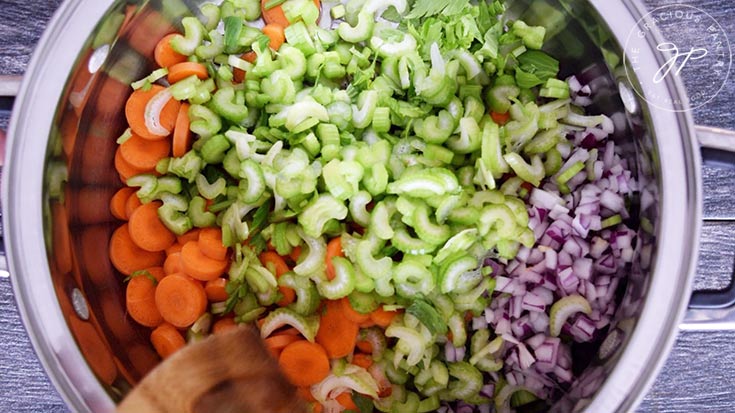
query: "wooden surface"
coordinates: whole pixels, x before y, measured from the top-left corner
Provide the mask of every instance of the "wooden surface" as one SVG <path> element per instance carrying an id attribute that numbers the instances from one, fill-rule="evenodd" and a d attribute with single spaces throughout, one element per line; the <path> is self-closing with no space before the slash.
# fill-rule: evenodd
<path id="1" fill-rule="evenodd" d="M 679 336 L 674 349 L 657 381 L 638 411 L 643 412 L 735 412 L 735 332 L 694 333 L 686 332 Z M 17 312 L 8 279 L 0 279 L 0 412 L 69 412 L 47 378 L 34 354 Z M 718 170 L 704 168 L 705 215 L 707 219 L 702 236 L 702 252 L 696 282 L 696 288 L 715 288 L 727 285 L 735 259 L 735 199 L 732 195 L 735 185 L 735 170 Z M 0 0 L 0 74 L 23 74 L 41 31 L 61 0 Z M 735 84 L 731 78 L 716 99 L 693 113 L 698 124 L 735 129 L 735 117 L 732 109 L 735 104 Z M 731 43 L 735 43 L 735 5 L 729 0 L 697 0 L 683 2 L 704 10 L 714 17 L 728 34 Z M 649 9 L 666 4 L 682 3 L 682 0 L 646 0 L 645 4 Z M 8 123 L 7 115 L 0 113 L 0 128 L 4 128 Z"/>

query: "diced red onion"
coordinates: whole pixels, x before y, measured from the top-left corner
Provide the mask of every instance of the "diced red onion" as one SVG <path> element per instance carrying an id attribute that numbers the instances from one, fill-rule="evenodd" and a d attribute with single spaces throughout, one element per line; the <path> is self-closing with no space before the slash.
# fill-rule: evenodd
<path id="1" fill-rule="evenodd" d="M 561 205 L 563 201 L 561 197 L 550 192 L 538 188 L 534 188 L 531 192 L 529 199 L 529 203 L 535 207 L 547 211 L 551 210 L 555 205 Z"/>
<path id="2" fill-rule="evenodd" d="M 520 367 L 524 370 L 530 368 L 536 361 L 533 355 L 532 355 L 524 344 L 519 344 L 518 347 L 519 351 L 519 355 Z"/>
<path id="3" fill-rule="evenodd" d="M 586 342 L 592 340 L 594 333 L 596 330 L 595 323 L 587 316 L 583 314 L 577 317 L 570 330 L 576 341 L 581 342 Z"/>
<path id="4" fill-rule="evenodd" d="M 488 383 L 483 386 L 480 391 L 479 394 L 483 396 L 491 399 L 494 397 L 495 391 L 495 383 Z"/>
<path id="5" fill-rule="evenodd" d="M 527 345 L 531 347 L 531 349 L 535 350 L 536 349 L 543 344 L 546 340 L 546 335 L 542 333 L 540 333 L 533 336 L 525 341 Z M 538 355 L 536 357 L 538 360 Z"/>
<path id="6" fill-rule="evenodd" d="M 545 251 L 545 260 L 546 268 L 550 270 L 554 270 L 557 266 L 558 259 L 557 252 L 551 248 L 547 248 Z"/>
<path id="7" fill-rule="evenodd" d="M 472 329 L 474 330 L 478 330 L 485 329 L 488 327 L 488 323 L 489 323 L 484 316 L 479 316 L 481 317 L 473 317 L 472 322 Z"/>
<path id="8" fill-rule="evenodd" d="M 534 293 L 530 292 L 524 295 L 522 303 L 522 308 L 529 311 L 534 312 L 545 312 L 547 303 L 546 305 L 545 299 Z"/>
<path id="9" fill-rule="evenodd" d="M 589 280 L 592 275 L 593 263 L 592 259 L 586 258 L 577 258 L 573 264 L 573 270 L 576 276 L 580 278 L 585 280 Z"/>
<path id="10" fill-rule="evenodd" d="M 536 265 L 544 261 L 545 257 L 544 253 L 538 249 L 534 248 L 529 256 L 527 260 L 527 264 L 532 265 Z"/>

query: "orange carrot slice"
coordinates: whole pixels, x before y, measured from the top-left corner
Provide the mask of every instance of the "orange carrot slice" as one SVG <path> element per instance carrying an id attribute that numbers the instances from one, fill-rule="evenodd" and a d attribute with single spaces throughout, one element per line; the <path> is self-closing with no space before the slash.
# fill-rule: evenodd
<path id="1" fill-rule="evenodd" d="M 122 157 L 120 147 L 115 151 L 114 164 L 115 168 L 119 174 L 122 182 L 126 182 L 130 177 L 147 172 L 146 170 L 140 169 L 135 167 L 129 163 Z"/>
<path id="2" fill-rule="evenodd" d="M 198 244 L 200 249 L 205 256 L 217 260 L 226 260 L 228 249 L 222 244 L 222 232 L 220 228 L 216 227 L 209 228 L 204 228 L 199 231 Z"/>
<path id="3" fill-rule="evenodd" d="M 286 377 L 296 386 L 310 386 L 320 382 L 329 374 L 330 368 L 329 360 L 324 348 L 320 345 L 316 343 L 312 343 L 306 340 L 300 340 L 287 345 L 281 352 L 279 359 L 279 364 Z"/>
<path id="4" fill-rule="evenodd" d="M 326 264 L 326 275 L 329 280 L 332 280 L 336 276 L 332 260 L 333 257 L 343 257 L 344 255 L 341 244 L 341 237 L 335 237 L 328 242 L 326 256 L 325 260 Z"/>
<path id="5" fill-rule="evenodd" d="M 278 278 L 279 278 L 284 274 L 290 271 L 290 269 L 284 259 L 274 251 L 264 251 L 259 258 L 262 264 Z M 279 286 L 279 291 L 283 297 L 277 304 L 282 307 L 287 306 L 295 301 L 296 296 L 295 292 L 292 288 L 284 286 Z"/>
<path id="6" fill-rule="evenodd" d="M 335 397 L 335 400 L 347 410 L 355 411 L 358 409 L 352 398 L 352 392 L 349 390 L 342 393 Z"/>
<path id="7" fill-rule="evenodd" d="M 137 195 L 137 194 L 134 193 L 127 199 L 125 207 L 125 213 L 127 218 L 125 219 L 129 219 L 129 218 L 135 210 L 136 209 L 142 205 L 142 203 Z"/>
<path id="8" fill-rule="evenodd" d="M 142 249 L 135 244 L 130 236 L 128 224 L 124 224 L 117 229 L 113 234 L 110 240 L 109 249 L 110 260 L 115 268 L 125 275 L 129 275 L 136 271 L 152 267 L 159 266 L 164 262 L 164 252 L 150 252 Z"/>
<path id="9" fill-rule="evenodd" d="M 490 113 L 491 117 L 495 123 L 501 126 L 506 124 L 510 118 L 510 113 L 508 112 L 504 113 L 500 113 L 492 111 Z"/>
<path id="10" fill-rule="evenodd" d="M 226 271 L 230 263 L 228 260 L 216 260 L 204 255 L 198 245 L 198 242 L 191 241 L 184 244 L 181 253 L 181 265 L 184 273 L 198 280 L 205 281 L 216 279 Z"/>
<path id="11" fill-rule="evenodd" d="M 281 46 L 285 41 L 285 35 L 284 26 L 276 24 L 268 24 L 263 27 L 262 32 L 270 38 L 269 47 L 275 51 L 279 50 Z"/>
<path id="12" fill-rule="evenodd" d="M 153 330 L 150 337 L 151 342 L 159 355 L 165 359 L 181 348 L 185 346 L 186 342 L 180 332 L 173 326 L 167 323 L 163 323 Z"/>
<path id="13" fill-rule="evenodd" d="M 374 362 L 371 356 L 366 354 L 360 353 L 358 353 L 353 356 L 352 363 L 353 364 L 363 368 L 368 369 Z"/>
<path id="14" fill-rule="evenodd" d="M 237 324 L 234 319 L 235 318 L 230 317 L 226 317 L 216 321 L 213 325 L 212 330 L 212 334 L 220 334 L 238 327 Z"/>
<path id="15" fill-rule="evenodd" d="M 162 251 L 174 244 L 177 241 L 175 235 L 169 230 L 165 226 L 161 221 L 158 215 L 158 208 L 162 205 L 157 201 L 139 206 L 131 215 L 129 221 L 129 227 L 130 235 L 133 241 L 137 245 L 144 250 L 153 252 Z"/>
<path id="16" fill-rule="evenodd" d="M 159 283 L 155 292 L 155 303 L 163 319 L 174 326 L 181 328 L 186 328 L 190 326 L 206 311 L 207 303 L 207 298 L 203 286 L 198 282 L 189 277 L 179 273 L 166 276 Z"/>
<path id="17" fill-rule="evenodd" d="M 155 295 L 156 283 L 166 275 L 161 267 L 154 267 L 144 270 L 146 275 L 140 274 L 136 275 L 131 278 L 127 285 L 126 292 L 126 304 L 127 312 L 135 321 L 144 326 L 149 327 L 156 327 L 162 323 L 163 319 L 159 312 L 155 302 Z"/>
<path id="18" fill-rule="evenodd" d="M 145 139 L 133 133 L 130 138 L 120 145 L 120 154 L 127 163 L 137 169 L 142 170 L 153 170 L 161 159 L 169 156 L 171 149 L 170 141 L 166 139 L 155 141 Z"/>
<path id="19" fill-rule="evenodd" d="M 182 272 L 180 261 L 181 260 L 181 256 L 180 252 L 174 252 L 167 256 L 163 265 L 164 271 L 168 275 Z"/>
<path id="20" fill-rule="evenodd" d="M 118 190 L 113 196 L 110 201 L 110 211 L 113 216 L 118 219 L 124 221 L 128 219 L 128 216 L 126 210 L 126 205 L 129 197 L 133 195 L 136 191 L 136 188 L 124 187 Z"/>
<path id="21" fill-rule="evenodd" d="M 205 284 L 205 292 L 209 301 L 212 302 L 220 302 L 228 300 L 228 294 L 226 290 L 227 280 L 221 277 L 213 280 L 207 281 Z"/>
<path id="22" fill-rule="evenodd" d="M 287 27 L 291 24 L 287 19 L 281 5 L 268 9 L 267 10 L 265 6 L 268 0 L 262 0 L 261 3 L 262 16 L 264 21 L 268 24 L 275 24 L 283 27 Z M 321 12 L 321 5 L 319 0 L 314 0 L 314 3 Z"/>
<path id="23" fill-rule="evenodd" d="M 319 329 L 316 336 L 316 342 L 322 345 L 331 359 L 344 357 L 352 353 L 355 348 L 359 328 L 357 324 L 349 320 L 344 314 L 342 310 L 342 304 L 338 301 L 327 301 L 325 311 L 321 314 Z"/>
<path id="24" fill-rule="evenodd" d="M 177 236 L 177 242 L 183 246 L 184 245 L 190 241 L 198 241 L 200 229 L 196 228 L 187 232 L 182 235 Z"/>
<path id="25" fill-rule="evenodd" d="M 179 81 L 194 75 L 203 80 L 208 78 L 209 76 L 206 66 L 200 63 L 187 61 L 187 62 L 178 63 L 169 67 L 169 71 L 167 79 L 170 84 L 173 84 Z"/>
<path id="26" fill-rule="evenodd" d="M 297 341 L 303 340 L 303 338 L 299 336 L 289 335 L 272 335 L 264 340 L 266 347 L 274 358 L 278 359 L 283 349 L 290 344 Z"/>
<path id="27" fill-rule="evenodd" d="M 397 311 L 388 311 L 384 310 L 382 306 L 370 313 L 370 319 L 377 325 L 383 328 L 387 328 L 395 317 L 400 313 Z"/>
<path id="28" fill-rule="evenodd" d="M 178 34 L 172 33 L 162 38 L 157 44 L 154 50 L 154 61 L 161 67 L 166 68 L 174 65 L 178 63 L 186 62 L 188 58 L 184 55 L 180 54 L 173 49 L 170 44 L 170 40 Z"/>
<path id="29" fill-rule="evenodd" d="M 159 140 L 164 139 L 168 136 L 163 136 L 157 135 L 151 132 L 146 125 L 146 112 L 147 106 L 151 99 L 164 90 L 163 86 L 157 85 L 153 85 L 149 90 L 138 89 L 131 94 L 126 103 L 125 112 L 128 123 L 132 131 L 142 138 L 152 140 Z M 171 131 L 174 129 L 175 124 L 178 114 L 180 103 L 174 99 L 170 99 L 161 110 L 160 115 L 159 122 L 162 128 Z"/>
<path id="30" fill-rule="evenodd" d="M 188 113 L 190 105 L 185 102 L 181 104 L 176 120 L 172 144 L 172 153 L 174 157 L 182 157 L 189 151 L 192 145 L 193 135 L 190 129 L 190 119 Z"/>
<path id="31" fill-rule="evenodd" d="M 370 313 L 361 313 L 355 310 L 350 303 L 349 298 L 345 297 L 339 300 L 342 306 L 342 311 L 346 318 L 354 323 L 359 324 L 366 322 L 370 319 Z"/>

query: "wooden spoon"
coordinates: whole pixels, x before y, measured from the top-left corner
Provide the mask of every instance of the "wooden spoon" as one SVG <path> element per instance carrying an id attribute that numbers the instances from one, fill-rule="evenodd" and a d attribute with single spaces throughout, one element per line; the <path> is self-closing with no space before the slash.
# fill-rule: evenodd
<path id="1" fill-rule="evenodd" d="M 280 372 L 277 362 L 270 356 L 256 330 L 250 327 L 240 327 L 224 334 L 211 336 L 199 342 L 189 345 L 172 355 L 153 370 L 132 390 L 117 408 L 117 413 L 246 413 L 251 412 L 274 413 L 307 413 L 306 406 L 298 397 L 296 390 Z"/>

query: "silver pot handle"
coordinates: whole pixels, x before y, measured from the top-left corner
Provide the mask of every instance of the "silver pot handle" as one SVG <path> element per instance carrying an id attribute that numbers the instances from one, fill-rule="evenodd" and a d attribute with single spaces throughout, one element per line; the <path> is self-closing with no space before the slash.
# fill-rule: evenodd
<path id="1" fill-rule="evenodd" d="M 693 292 L 685 318 L 680 326 L 681 330 L 735 330 L 735 278 L 731 278 L 729 286 L 722 290 L 705 290 Z M 696 129 L 702 155 L 703 163 L 719 167 L 735 168 L 735 132 L 714 128 L 698 126 Z"/>
<path id="2" fill-rule="evenodd" d="M 11 111 L 14 98 L 17 94 L 21 83 L 21 76 L 0 76 L 0 112 L 9 112 Z M 2 231 L 0 231 L 0 279 L 5 279 L 9 277 L 9 274 L 7 260 L 5 256 L 5 248 L 2 236 Z M 0 172 L 4 161 L 4 154 L 0 154 Z M 0 142 L 0 144 L 4 149 L 4 142 Z M 5 140 L 4 134 L 0 139 Z"/>

